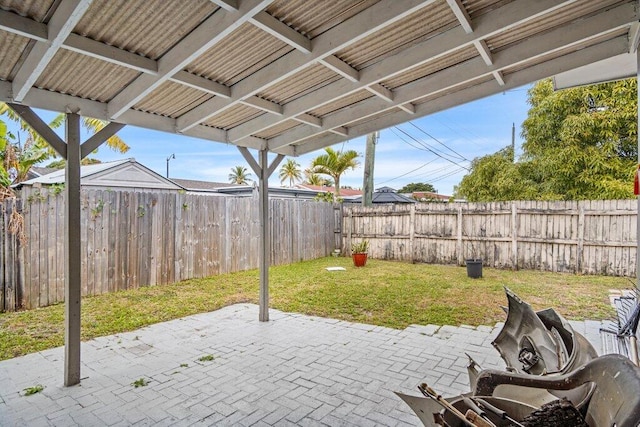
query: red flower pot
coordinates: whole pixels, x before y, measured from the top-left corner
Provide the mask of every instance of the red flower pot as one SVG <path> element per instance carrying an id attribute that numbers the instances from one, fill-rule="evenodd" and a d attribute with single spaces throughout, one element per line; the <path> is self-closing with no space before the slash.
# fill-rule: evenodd
<path id="1" fill-rule="evenodd" d="M 367 253 L 355 253 L 351 255 L 354 263 L 355 268 L 356 267 L 364 267 L 366 263 L 367 259 Z"/>

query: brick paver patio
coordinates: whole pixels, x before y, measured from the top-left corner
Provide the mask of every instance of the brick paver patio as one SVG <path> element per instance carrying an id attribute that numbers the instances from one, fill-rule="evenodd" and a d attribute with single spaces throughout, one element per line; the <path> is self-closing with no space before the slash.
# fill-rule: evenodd
<path id="1" fill-rule="evenodd" d="M 63 347 L 0 362 L 0 426 L 11 426 L 192 425 L 289 426 L 417 426 L 420 421 L 392 391 L 400 391 L 418 394 L 416 385 L 425 381 L 446 396 L 468 391 L 465 351 L 485 368 L 504 367 L 490 343 L 499 329 L 490 327 L 412 326 L 402 331 L 393 329 L 271 310 L 271 322 L 257 322 L 258 307 L 250 304 L 237 304 L 216 311 L 154 325 L 136 331 L 94 339 L 82 344 L 82 385 L 63 388 Z M 596 342 L 599 322 L 571 322 L 577 330 Z M 23 389 L 37 384 L 45 386 L 43 392 L 24 397 Z M 132 383 L 142 378 L 149 383 L 135 388 Z M 211 354 L 214 360 L 198 360 Z"/>

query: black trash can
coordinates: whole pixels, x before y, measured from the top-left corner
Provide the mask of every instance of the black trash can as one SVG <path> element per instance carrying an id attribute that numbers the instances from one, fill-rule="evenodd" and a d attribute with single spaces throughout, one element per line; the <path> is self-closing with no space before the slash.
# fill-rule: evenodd
<path id="1" fill-rule="evenodd" d="M 467 259 L 466 262 L 467 274 L 469 278 L 482 278 L 482 259 Z"/>

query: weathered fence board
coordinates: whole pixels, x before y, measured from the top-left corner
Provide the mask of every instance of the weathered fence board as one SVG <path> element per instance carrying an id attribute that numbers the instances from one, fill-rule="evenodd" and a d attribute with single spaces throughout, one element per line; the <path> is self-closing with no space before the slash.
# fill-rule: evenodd
<path id="1" fill-rule="evenodd" d="M 462 265 L 467 258 L 482 258 L 484 265 L 500 268 L 529 269 L 560 272 L 577 272 L 585 274 L 601 274 L 623 276 L 635 276 L 636 260 L 637 200 L 614 200 L 613 201 L 549 202 L 528 201 L 460 204 L 426 203 L 411 205 L 390 205 L 367 208 L 356 206 L 344 208 L 343 224 L 345 247 L 350 249 L 351 243 L 367 239 L 371 242 L 369 254 L 373 258 Z"/>
<path id="2" fill-rule="evenodd" d="M 143 286 L 169 283 L 258 267 L 259 227 L 257 197 L 223 197 L 172 193 L 126 192 L 90 189 L 82 191 L 81 234 L 82 295 L 91 295 Z M 0 311 L 10 311 L 20 308 L 33 308 L 64 301 L 64 195 L 49 190 L 24 188 L 21 200 L 8 200 L 3 203 L 3 220 L 0 226 Z M 335 248 L 336 229 L 340 228 L 341 213 L 336 214 L 334 205 L 309 201 L 272 199 L 270 203 L 270 216 L 272 231 L 271 263 L 275 265 L 290 263 L 329 255 Z M 21 245 L 16 234 L 9 233 L 13 211 L 22 212 L 26 241 Z"/>

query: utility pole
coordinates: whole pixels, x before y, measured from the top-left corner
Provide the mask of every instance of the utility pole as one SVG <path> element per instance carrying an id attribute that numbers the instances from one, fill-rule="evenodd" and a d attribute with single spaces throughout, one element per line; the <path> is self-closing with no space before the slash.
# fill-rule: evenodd
<path id="1" fill-rule="evenodd" d="M 364 171 L 363 184 L 363 189 L 362 206 L 372 206 L 373 180 L 375 157 L 375 145 L 376 145 L 379 133 L 378 132 L 374 132 L 367 135 L 367 136 Z"/>
<path id="2" fill-rule="evenodd" d="M 512 133 L 511 137 L 512 155 L 512 163 L 515 163 L 515 123 L 512 123 Z"/>

